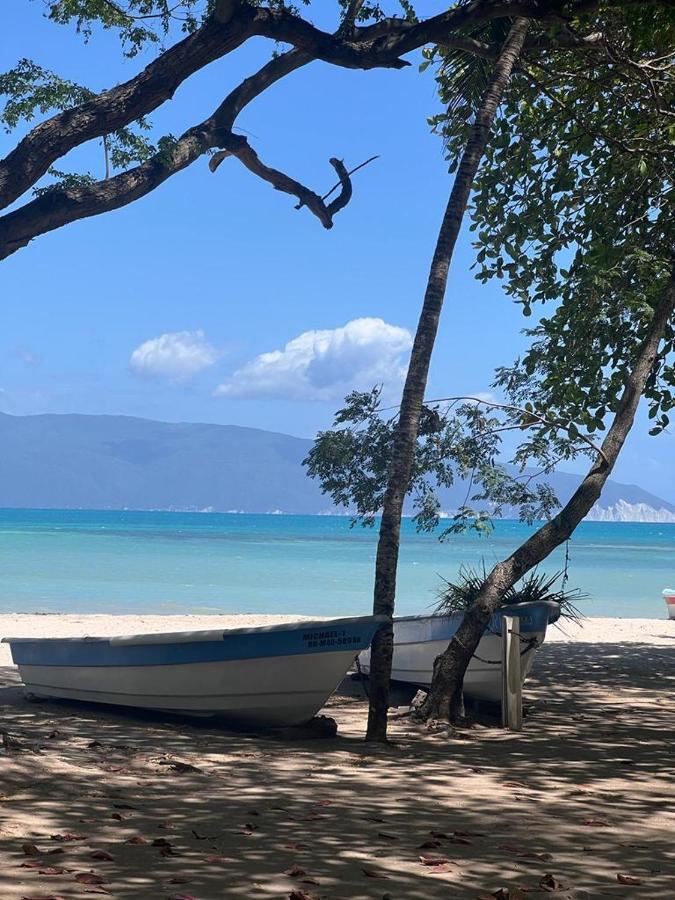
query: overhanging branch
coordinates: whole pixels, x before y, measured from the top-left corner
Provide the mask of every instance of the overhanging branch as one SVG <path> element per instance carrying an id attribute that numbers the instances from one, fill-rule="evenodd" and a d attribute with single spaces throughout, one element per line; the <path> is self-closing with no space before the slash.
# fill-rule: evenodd
<path id="1" fill-rule="evenodd" d="M 331 35 L 285 9 L 254 6 L 245 0 L 219 0 L 212 15 L 193 33 L 160 55 L 135 77 L 100 94 L 88 101 L 54 116 L 33 128 L 0 164 L 0 209 L 6 208 L 37 182 L 57 160 L 77 146 L 110 133 L 150 113 L 171 97 L 182 82 L 215 60 L 230 53 L 251 37 L 260 36 L 291 45 L 309 57 L 343 67 L 367 69 L 380 67 L 401 68 L 409 64 L 401 56 L 431 42 L 488 58 L 495 58 L 490 46 L 460 33 L 463 27 L 494 19 L 520 15 L 543 21 L 561 21 L 561 9 L 571 16 L 578 9 L 597 8 L 597 2 L 571 3 L 560 0 L 474 0 L 418 23 L 392 17 L 369 26 L 349 28 Z M 630 4 L 631 0 L 617 0 L 617 5 Z M 670 0 L 659 0 L 663 5 L 670 5 Z"/>

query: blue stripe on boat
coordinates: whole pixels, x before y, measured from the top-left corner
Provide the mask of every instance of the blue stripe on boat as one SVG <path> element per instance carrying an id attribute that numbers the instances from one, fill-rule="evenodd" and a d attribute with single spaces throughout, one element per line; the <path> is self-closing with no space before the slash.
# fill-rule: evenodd
<path id="1" fill-rule="evenodd" d="M 129 644 L 111 644 L 109 639 L 57 639 L 19 640 L 5 639 L 11 646 L 13 660 L 17 665 L 90 667 L 168 665 L 262 658 L 351 650 L 355 654 L 368 647 L 381 622 L 374 618 L 365 617 L 353 622 L 298 623 L 298 628 L 283 627 L 277 631 L 272 629 L 230 634 L 223 632 L 221 639 L 190 642 Z"/>

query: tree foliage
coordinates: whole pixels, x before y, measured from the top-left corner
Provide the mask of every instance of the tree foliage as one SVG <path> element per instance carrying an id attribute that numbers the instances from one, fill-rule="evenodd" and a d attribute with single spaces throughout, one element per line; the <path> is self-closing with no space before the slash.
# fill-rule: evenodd
<path id="1" fill-rule="evenodd" d="M 607 416 L 615 411 L 625 379 L 673 267 L 675 255 L 675 12 L 646 5 L 640 8 L 606 10 L 594 49 L 570 53 L 552 50 L 543 58 L 529 53 L 509 90 L 477 183 L 472 208 L 478 279 L 498 279 L 527 316 L 536 311 L 542 318 L 526 332 L 531 339 L 529 350 L 517 365 L 499 370 L 496 383 L 513 402 L 546 412 L 548 419 L 568 422 L 570 437 L 604 430 Z M 654 435 L 667 426 L 673 405 L 675 332 L 669 324 L 660 355 L 645 392 Z M 433 124 L 445 139 L 450 161 L 456 159 L 466 126 L 451 105 L 449 113 L 435 117 Z M 455 56 L 437 52 L 442 98 L 456 95 Z M 587 17 L 570 23 L 570 29 L 588 29 Z M 538 313 L 544 305 L 553 311 Z"/>
<path id="2" fill-rule="evenodd" d="M 336 209 L 328 210 L 320 192 L 261 161 L 246 139 L 235 132 L 236 120 L 243 108 L 280 79 L 315 60 L 349 69 L 402 68 L 410 64 L 409 55 L 426 47 L 430 63 L 441 58 L 454 65 L 464 101 L 451 103 L 456 120 L 465 119 L 494 61 L 513 14 L 531 18 L 528 51 L 534 60 L 559 47 L 562 60 L 580 47 L 590 54 L 599 52 L 593 37 L 596 19 L 615 9 L 627 16 L 635 6 L 634 0 L 522 0 L 503 4 L 494 0 L 457 0 L 428 18 L 419 17 L 413 0 L 335 0 L 334 4 L 264 0 L 42 0 L 46 15 L 55 25 L 75 28 L 88 42 L 101 30 L 118 34 L 125 57 L 152 59 L 128 81 L 100 90 L 89 84 L 76 84 L 63 73 L 49 71 L 22 46 L 14 65 L 0 76 L 0 93 L 6 100 L 0 119 L 9 130 L 29 130 L 0 163 L 0 210 L 25 201 L 0 217 L 0 260 L 26 246 L 34 238 L 76 220 L 113 210 L 141 198 L 207 154 L 236 158 L 256 176 L 298 199 L 299 206 L 315 215 L 326 229 L 332 227 Z M 182 82 L 255 37 L 270 41 L 270 59 L 259 70 L 229 89 L 211 115 L 177 135 L 156 133 L 150 128 L 152 112 L 171 99 Z M 105 155 L 104 179 L 83 171 L 69 172 L 69 152 L 92 141 L 102 142 Z M 650 0 L 646 4 L 657 16 L 672 9 L 672 0 Z M 331 31 L 320 28 L 308 18 L 316 12 L 324 22 L 333 19 Z M 37 189 L 38 194 L 26 203 L 24 195 Z"/>

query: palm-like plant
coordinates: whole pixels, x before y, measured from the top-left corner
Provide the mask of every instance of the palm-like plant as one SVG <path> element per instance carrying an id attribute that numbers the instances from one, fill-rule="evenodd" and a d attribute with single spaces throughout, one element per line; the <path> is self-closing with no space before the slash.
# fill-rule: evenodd
<path id="1" fill-rule="evenodd" d="M 552 575 L 535 570 L 529 573 L 519 582 L 507 589 L 502 597 L 500 605 L 505 606 L 540 601 L 552 601 L 559 604 L 562 617 L 579 623 L 583 616 L 577 604 L 589 596 L 578 589 L 566 589 L 563 582 L 557 586 L 565 574 L 560 570 Z M 445 615 L 466 612 L 473 604 L 486 581 L 488 573 L 483 565 L 482 572 L 468 567 L 461 567 L 457 579 L 453 582 L 442 577 L 442 585 L 438 592 L 434 613 Z"/>

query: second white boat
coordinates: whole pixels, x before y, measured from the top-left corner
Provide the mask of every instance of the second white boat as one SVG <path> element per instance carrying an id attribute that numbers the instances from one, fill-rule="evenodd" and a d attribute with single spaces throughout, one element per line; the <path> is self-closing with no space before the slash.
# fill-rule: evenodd
<path id="1" fill-rule="evenodd" d="M 522 647 L 521 656 L 521 672 L 523 682 L 533 666 L 536 650 L 544 641 L 548 625 L 557 621 L 560 615 L 560 605 L 551 601 L 537 601 L 501 607 L 489 624 L 468 667 L 464 681 L 464 694 L 471 699 L 496 703 L 501 702 L 502 690 L 501 649 L 501 620 L 504 615 L 517 616 L 520 621 Z M 428 688 L 431 684 L 434 661 L 446 648 L 462 620 L 463 613 L 448 615 L 413 616 L 394 618 L 394 651 L 391 680 Z M 359 664 L 362 672 L 368 675 L 370 667 L 370 649 L 359 654 Z"/>

